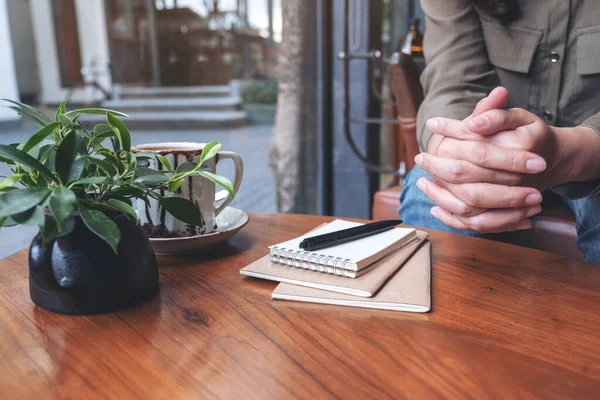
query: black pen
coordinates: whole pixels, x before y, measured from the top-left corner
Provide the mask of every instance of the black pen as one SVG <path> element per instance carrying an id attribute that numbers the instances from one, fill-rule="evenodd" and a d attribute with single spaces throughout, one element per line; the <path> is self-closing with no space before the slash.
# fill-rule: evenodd
<path id="1" fill-rule="evenodd" d="M 402 223 L 402 220 L 384 220 L 338 231 L 311 237 L 306 238 L 300 243 L 299 247 L 307 251 L 313 251 L 329 247 L 335 246 L 352 241 L 360 239 L 389 230 Z"/>

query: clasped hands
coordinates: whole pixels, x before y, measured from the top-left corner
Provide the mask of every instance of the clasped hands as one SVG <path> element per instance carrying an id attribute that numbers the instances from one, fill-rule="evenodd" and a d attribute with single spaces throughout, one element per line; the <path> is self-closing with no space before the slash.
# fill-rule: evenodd
<path id="1" fill-rule="evenodd" d="M 532 224 L 529 218 L 541 212 L 542 190 L 570 180 L 574 170 L 571 153 L 566 145 L 573 136 L 572 130 L 550 126 L 534 114 L 523 109 L 505 109 L 508 99 L 508 91 L 501 87 L 495 89 L 485 98 L 479 102 L 472 115 L 461 121 L 447 118 L 432 118 L 425 123 L 434 134 L 428 146 L 428 151 L 415 156 L 415 162 L 432 176 L 433 180 L 422 178 L 416 184 L 437 206 L 431 209 L 431 214 L 447 225 L 460 230 L 473 230 L 485 233 L 530 229 Z"/>

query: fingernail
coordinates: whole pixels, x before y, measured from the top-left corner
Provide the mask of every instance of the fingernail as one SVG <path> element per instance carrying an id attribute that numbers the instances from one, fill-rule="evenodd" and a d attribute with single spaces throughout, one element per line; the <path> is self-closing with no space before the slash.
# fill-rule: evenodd
<path id="1" fill-rule="evenodd" d="M 431 207 L 430 214 L 439 219 L 440 218 L 440 214 L 436 207 L 432 208 Z"/>
<path id="2" fill-rule="evenodd" d="M 428 119 L 426 122 L 426 126 L 431 130 L 435 130 L 438 126 L 438 120 L 436 119 Z"/>
<path id="3" fill-rule="evenodd" d="M 475 117 L 471 120 L 472 124 L 473 124 L 477 127 L 481 127 L 485 126 L 488 122 L 488 118 L 484 116 L 480 115 Z"/>
<path id="4" fill-rule="evenodd" d="M 525 220 L 518 225 L 516 229 L 519 230 L 526 230 L 531 229 L 532 225 L 531 221 L 527 220 Z"/>
<path id="5" fill-rule="evenodd" d="M 488 96 L 490 96 L 497 93 L 501 88 L 502 87 L 497 87 L 493 89 Z"/>
<path id="6" fill-rule="evenodd" d="M 525 204 L 529 206 L 532 206 L 537 205 L 542 202 L 542 198 L 541 194 L 537 193 L 533 193 L 528 195 L 527 195 L 525 199 Z"/>
<path id="7" fill-rule="evenodd" d="M 526 161 L 526 165 L 527 170 L 534 172 L 541 172 L 545 170 L 547 165 L 545 161 L 541 158 L 535 158 Z"/>
<path id="8" fill-rule="evenodd" d="M 416 184 L 419 189 L 423 192 L 426 193 L 426 185 L 423 179 L 422 178 L 418 180 Z"/>
<path id="9" fill-rule="evenodd" d="M 540 205 L 533 207 L 530 209 L 528 211 L 526 215 L 527 218 L 529 218 L 541 212 L 541 208 L 542 209 Z"/>
<path id="10" fill-rule="evenodd" d="M 423 155 L 421 154 L 419 154 L 415 156 L 414 160 L 417 165 L 421 166 L 423 159 Z"/>

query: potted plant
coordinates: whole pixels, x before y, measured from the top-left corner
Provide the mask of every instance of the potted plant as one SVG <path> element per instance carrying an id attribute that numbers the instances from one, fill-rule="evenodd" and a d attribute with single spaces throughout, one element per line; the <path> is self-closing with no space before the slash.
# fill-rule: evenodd
<path id="1" fill-rule="evenodd" d="M 150 243 L 138 221 L 138 217 L 132 205 L 132 199 L 157 200 L 172 216 L 194 226 L 202 217 L 197 206 L 184 198 L 170 196 L 188 176 L 199 176 L 217 182 L 232 193 L 232 185 L 227 179 L 212 173 L 202 164 L 217 154 L 222 146 L 214 141 L 206 145 L 198 163 L 189 164 L 175 171 L 164 165 L 159 169 L 149 168 L 151 158 L 161 158 L 150 152 L 132 153 L 130 132 L 121 118 L 128 117 L 117 111 L 95 108 L 66 111 L 66 101 L 59 106 L 53 121 L 35 108 L 10 100 L 10 107 L 39 126 L 39 130 L 22 143 L 0 146 L 0 159 L 12 172 L 0 185 L 0 226 L 7 227 L 21 224 L 39 226 L 39 233 L 33 240 L 29 251 L 30 293 L 32 301 L 40 307 L 64 314 L 86 314 L 106 312 L 133 305 L 156 295 L 158 290 L 158 272 L 156 259 Z M 106 122 L 88 130 L 80 120 L 82 114 L 105 114 Z"/>

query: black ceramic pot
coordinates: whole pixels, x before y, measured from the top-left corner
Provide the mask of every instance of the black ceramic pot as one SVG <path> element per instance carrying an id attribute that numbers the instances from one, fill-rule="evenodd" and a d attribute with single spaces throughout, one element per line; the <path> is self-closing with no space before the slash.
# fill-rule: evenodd
<path id="1" fill-rule="evenodd" d="M 34 238 L 30 248 L 29 259 L 30 295 L 33 302 L 42 308 L 62 314 L 92 314 L 108 312 L 134 305 L 157 294 L 159 277 L 157 264 L 154 252 L 140 225 L 121 214 L 113 216 L 113 220 L 121 230 L 122 238 L 118 248 L 118 255 L 101 239 L 88 229 L 79 216 L 75 216 L 75 228 L 71 234 L 44 245 L 39 234 Z"/>

